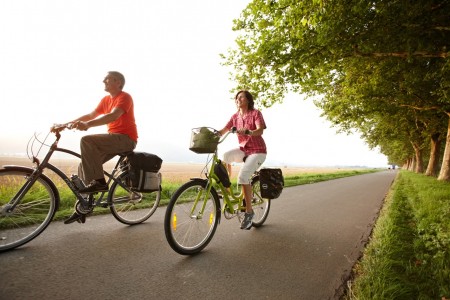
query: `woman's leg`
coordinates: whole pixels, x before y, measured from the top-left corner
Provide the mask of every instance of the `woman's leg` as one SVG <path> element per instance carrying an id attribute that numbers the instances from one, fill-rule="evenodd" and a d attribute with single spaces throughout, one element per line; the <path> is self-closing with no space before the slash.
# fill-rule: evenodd
<path id="1" fill-rule="evenodd" d="M 253 198 L 251 183 L 251 178 L 255 171 L 259 169 L 265 160 L 267 154 L 261 154 L 253 154 L 248 156 L 245 162 L 243 167 L 242 167 L 238 176 L 238 183 L 242 185 L 242 188 L 244 195 L 246 203 L 246 212 L 248 213 L 252 212 L 251 202 Z"/>

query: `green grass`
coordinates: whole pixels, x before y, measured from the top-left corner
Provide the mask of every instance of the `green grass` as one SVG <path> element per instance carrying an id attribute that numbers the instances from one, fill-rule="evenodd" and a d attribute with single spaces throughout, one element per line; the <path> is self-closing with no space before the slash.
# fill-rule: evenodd
<path id="1" fill-rule="evenodd" d="M 379 169 L 359 169 L 355 170 L 350 170 L 322 173 L 308 173 L 289 176 L 285 176 L 285 187 L 307 184 L 345 177 L 358 175 L 380 171 Z M 75 197 L 69 188 L 63 183 L 57 185 L 60 195 L 60 208 L 56 214 L 55 220 L 63 219 L 69 216 L 73 211 L 75 201 Z M 162 192 L 160 206 L 166 206 L 171 197 L 181 185 L 181 184 L 163 180 L 162 185 Z M 109 212 L 110 209 L 96 208 L 93 214 L 105 213 Z M 232 190 L 237 190 L 236 182 L 232 182 Z"/>
<path id="2" fill-rule="evenodd" d="M 313 183 L 330 180 L 335 179 L 352 176 L 359 175 L 376 172 L 380 171 L 380 169 L 359 169 L 357 170 L 351 170 L 339 171 L 328 173 L 322 173 L 312 174 L 308 173 L 291 176 L 287 176 L 284 178 L 285 182 L 285 187 L 294 186 Z"/>
<path id="3" fill-rule="evenodd" d="M 373 232 L 371 240 L 365 250 L 363 257 L 354 270 L 355 277 L 349 288 L 347 299 L 450 299 L 450 183 L 438 181 L 434 178 L 401 170 L 390 192 Z"/>

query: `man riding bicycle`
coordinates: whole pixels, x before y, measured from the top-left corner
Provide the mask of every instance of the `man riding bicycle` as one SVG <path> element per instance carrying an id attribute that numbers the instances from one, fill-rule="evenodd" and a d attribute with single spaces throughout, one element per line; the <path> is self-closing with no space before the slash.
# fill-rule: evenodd
<path id="1" fill-rule="evenodd" d="M 103 97 L 97 106 L 93 111 L 66 124 L 71 124 L 71 128 L 85 131 L 92 127 L 107 125 L 108 130 L 108 134 L 101 134 L 87 135 L 81 138 L 80 144 L 81 156 L 81 162 L 78 169 L 78 174 L 87 186 L 78 191 L 87 194 L 108 191 L 108 187 L 103 174 L 103 164 L 118 154 L 131 151 L 136 147 L 138 137 L 134 114 L 134 106 L 132 98 L 129 94 L 123 91 L 125 80 L 124 76 L 120 73 L 115 71 L 110 71 L 104 79 L 105 90 L 110 95 Z M 83 216 L 76 212 L 63 223 L 67 224 L 80 220 Z"/>

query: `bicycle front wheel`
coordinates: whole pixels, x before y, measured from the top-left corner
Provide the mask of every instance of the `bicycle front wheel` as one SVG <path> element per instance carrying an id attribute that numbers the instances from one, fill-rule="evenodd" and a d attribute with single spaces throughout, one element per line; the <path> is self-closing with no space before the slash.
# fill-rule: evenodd
<path id="1" fill-rule="evenodd" d="M 125 224 L 130 225 L 138 224 L 143 222 L 150 218 L 156 210 L 159 204 L 161 197 L 161 188 L 157 191 L 145 193 L 137 192 L 130 189 L 126 183 L 126 179 L 129 173 L 123 173 L 112 183 L 109 194 L 110 211 L 117 220 Z"/>
<path id="2" fill-rule="evenodd" d="M 184 255 L 190 255 L 198 253 L 208 245 L 214 235 L 220 219 L 220 203 L 217 193 L 213 190 L 208 193 L 206 189 L 207 183 L 206 181 L 193 180 L 181 186 L 175 193 L 168 204 L 164 221 L 164 225 L 166 238 L 170 246 L 178 253 Z"/>
<path id="3" fill-rule="evenodd" d="M 261 196 L 260 185 L 260 181 L 258 176 L 253 179 L 252 184 L 253 193 L 252 206 L 255 215 L 252 220 L 252 227 L 259 227 L 263 225 L 267 218 L 270 210 L 271 200 Z"/>
<path id="4" fill-rule="evenodd" d="M 16 204 L 12 200 L 24 186 L 26 184 L 31 173 L 20 169 L 9 168 L 0 170 L 0 252 L 18 247 L 32 240 L 45 230 L 53 218 L 56 210 L 56 191 L 53 190 L 50 182 L 44 177 L 39 177 L 36 181 L 21 198 Z"/>

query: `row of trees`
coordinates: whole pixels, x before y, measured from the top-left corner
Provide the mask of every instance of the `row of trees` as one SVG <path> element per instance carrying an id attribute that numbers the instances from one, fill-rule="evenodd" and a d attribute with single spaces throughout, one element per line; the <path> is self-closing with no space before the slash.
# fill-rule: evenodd
<path id="1" fill-rule="evenodd" d="M 234 20 L 234 30 L 239 32 L 235 47 L 224 56 L 225 64 L 234 67 L 233 76 L 240 86 L 250 89 L 255 93 L 261 106 L 268 107 L 277 102 L 282 102 L 283 96 L 289 91 L 300 92 L 309 96 L 322 95 L 314 103 L 323 110 L 323 115 L 343 132 L 359 131 L 370 147 L 379 147 L 392 164 L 403 165 L 416 171 L 438 176 L 439 180 L 450 181 L 450 4 L 448 0 L 301 0 L 253 0 L 243 11 L 239 19 Z M 424 162 L 427 158 L 429 162 L 425 170 Z"/>

